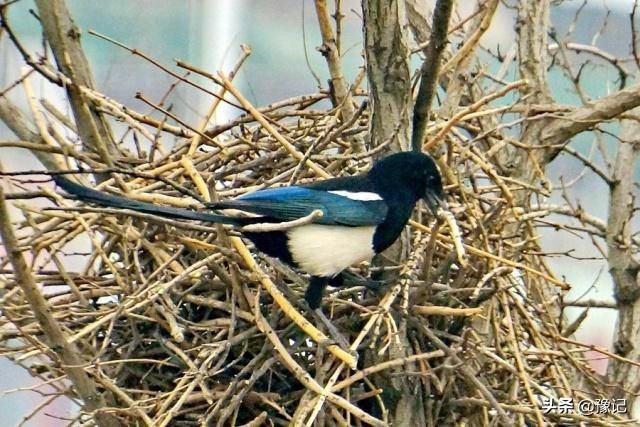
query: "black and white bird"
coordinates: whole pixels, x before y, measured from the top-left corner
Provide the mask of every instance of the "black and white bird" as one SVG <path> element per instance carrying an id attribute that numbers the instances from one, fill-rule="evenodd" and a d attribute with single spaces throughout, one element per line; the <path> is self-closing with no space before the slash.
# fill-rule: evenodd
<path id="1" fill-rule="evenodd" d="M 60 175 L 55 176 L 54 181 L 67 192 L 84 201 L 112 207 L 128 209 L 164 217 L 220 223 L 241 227 L 253 224 L 287 222 L 307 217 L 319 210 L 322 214 L 309 223 L 281 230 L 241 232 L 261 251 L 309 274 L 311 279 L 304 297 L 312 309 L 319 308 L 326 285 L 340 283 L 342 272 L 350 266 L 370 259 L 390 246 L 398 237 L 407 223 L 418 201 L 423 198 L 433 215 L 439 208 L 446 205 L 440 173 L 433 159 L 427 155 L 415 152 L 403 152 L 390 155 L 376 162 L 369 172 L 361 175 L 323 180 L 308 184 L 262 190 L 244 195 L 236 199 L 209 204 L 207 208 L 214 210 L 231 209 L 253 214 L 248 217 L 155 205 L 105 193 L 79 185 Z"/>

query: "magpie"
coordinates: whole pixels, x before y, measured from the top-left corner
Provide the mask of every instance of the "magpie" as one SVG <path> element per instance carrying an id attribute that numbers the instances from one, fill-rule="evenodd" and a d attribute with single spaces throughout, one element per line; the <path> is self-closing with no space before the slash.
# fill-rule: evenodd
<path id="1" fill-rule="evenodd" d="M 424 199 L 431 213 L 435 215 L 438 209 L 446 206 L 441 177 L 434 160 L 428 155 L 417 152 L 402 152 L 390 155 L 376 162 L 368 172 L 361 175 L 329 179 L 301 185 L 260 190 L 234 199 L 207 204 L 208 209 L 225 212 L 218 213 L 155 205 L 105 193 L 77 184 L 61 175 L 54 176 L 54 181 L 67 192 L 84 201 L 111 207 L 128 209 L 164 217 L 226 224 L 238 227 L 254 224 L 287 222 L 307 217 L 317 211 L 322 212 L 310 222 L 282 230 L 258 231 L 240 231 L 262 252 L 312 276 L 304 297 L 312 309 L 318 309 L 327 284 L 338 285 L 342 282 L 342 272 L 351 265 L 367 260 L 391 246 L 402 232 L 419 200 Z M 239 216 L 226 213 L 230 208 L 253 216 Z"/>

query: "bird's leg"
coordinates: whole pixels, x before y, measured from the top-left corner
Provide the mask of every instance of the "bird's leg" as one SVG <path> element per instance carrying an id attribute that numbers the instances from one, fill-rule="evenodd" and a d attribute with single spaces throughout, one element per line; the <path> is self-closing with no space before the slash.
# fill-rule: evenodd
<path id="1" fill-rule="evenodd" d="M 344 272 L 342 272 L 329 279 L 328 284 L 333 287 L 341 287 L 345 286 L 345 281 Z"/>
<path id="2" fill-rule="evenodd" d="M 309 284 L 305 293 L 305 298 L 317 320 L 325 326 L 330 337 L 333 342 L 323 343 L 324 344 L 331 344 L 334 342 L 346 350 L 350 347 L 346 339 L 341 335 L 337 329 L 324 314 L 320 306 L 324 291 L 330 279 L 326 277 L 311 276 Z"/>
<path id="3" fill-rule="evenodd" d="M 349 349 L 349 344 L 347 340 L 343 337 L 337 329 L 331 322 L 323 313 L 321 308 L 317 308 L 313 310 L 315 316 L 326 328 L 328 333 L 331 338 L 326 344 L 333 344 L 333 342 L 337 343 L 341 348 L 352 353 Z"/>
<path id="4" fill-rule="evenodd" d="M 314 310 L 320 307 L 322 298 L 329 279 L 325 277 L 311 276 L 311 278 L 305 293 L 305 299 L 311 308 Z"/>

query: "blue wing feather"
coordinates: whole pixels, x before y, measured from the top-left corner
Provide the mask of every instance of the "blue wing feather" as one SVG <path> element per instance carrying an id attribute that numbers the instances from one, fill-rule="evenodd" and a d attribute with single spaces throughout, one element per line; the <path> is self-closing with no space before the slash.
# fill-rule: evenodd
<path id="1" fill-rule="evenodd" d="M 276 219 L 282 221 L 288 221 L 298 219 L 308 215 L 318 209 L 323 212 L 323 216 L 313 221 L 318 224 L 354 226 L 377 225 L 383 222 L 389 208 L 383 200 L 353 200 L 343 196 L 319 190 L 295 186 L 263 190 L 245 195 L 234 200 L 216 203 L 213 207 L 220 209 L 236 209 Z"/>

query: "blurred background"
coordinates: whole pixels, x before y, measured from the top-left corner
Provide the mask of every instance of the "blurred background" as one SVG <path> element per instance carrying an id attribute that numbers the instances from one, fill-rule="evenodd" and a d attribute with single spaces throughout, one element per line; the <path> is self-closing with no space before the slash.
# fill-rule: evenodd
<path id="1" fill-rule="evenodd" d="M 186 71 L 175 66 L 176 58 L 213 73 L 230 69 L 240 56 L 240 44 L 250 46 L 252 53 L 234 82 L 255 106 L 259 106 L 290 97 L 313 93 L 326 86 L 328 75 L 325 61 L 316 49 L 321 44 L 313 2 L 297 0 L 154 0 L 93 2 L 69 0 L 68 4 L 82 32 L 82 40 L 94 74 L 97 89 L 121 103 L 141 112 L 149 112 L 149 107 L 134 98 L 138 92 L 158 103 L 175 80 L 145 60 L 101 38 L 86 33 L 90 29 L 140 51 L 178 73 Z M 632 0 L 605 1 L 564 1 L 552 9 L 553 34 L 561 38 L 572 31 L 571 41 L 594 45 L 614 55 L 628 55 L 631 38 L 629 23 Z M 558 276 L 565 278 L 573 287 L 567 299 L 585 298 L 613 302 L 611 284 L 606 264 L 590 240 L 550 229 L 543 231 L 543 247 L 550 252 L 567 253 L 583 259 L 578 263 L 567 257 L 550 258 L 550 263 Z M 77 409 L 70 400 L 58 398 L 37 416 L 28 419 L 28 414 L 45 399 L 47 387 L 29 388 L 40 383 L 13 362 L 0 358 L 0 425 L 51 426 L 66 425 Z M 553 164 L 549 175 L 553 183 L 572 183 L 573 201 L 592 214 L 606 220 L 607 200 L 595 196 L 607 193 L 601 180 L 595 180 L 591 174 L 580 176 L 584 165 L 572 157 L 565 155 Z M 352 81 L 362 65 L 362 35 L 360 1 L 343 0 L 343 63 L 347 80 Z M 500 8 L 491 28 L 483 39 L 488 63 L 495 71 L 501 66 L 499 58 L 509 51 L 515 39 L 513 2 L 505 2 Z M 212 99 L 184 85 L 178 85 L 162 103 L 189 123 L 200 125 Z M 614 310 L 593 308 L 577 333 L 577 339 L 610 349 L 616 314 Z M 10 7 L 9 19 L 28 48 L 35 51 L 41 51 L 40 25 L 31 10 L 36 8 L 31 1 L 23 0 Z M 596 98 L 616 89 L 616 70 L 595 62 L 581 76 L 587 95 Z M 20 77 L 22 60 L 5 35 L 0 40 L 0 93 Z M 43 168 L 27 150 L 3 149 L 0 161 L 6 171 L 33 170 Z M 565 76 L 551 73 L 551 85 L 557 103 L 579 105 L 579 100 Z M 34 77 L 33 82 L 38 97 L 46 98 L 63 111 L 69 111 L 62 91 Z M 593 134 L 585 133 L 571 144 L 576 150 L 588 152 Z M 232 108 L 221 108 L 212 120 L 221 123 L 239 113 Z M 28 112 L 23 92 L 14 89 L 6 95 Z M 594 355 L 593 367 L 603 373 L 606 362 Z M 12 135 L 0 121 L 0 140 L 12 139 Z M 569 321 L 584 309 L 567 308 Z M 192 77 L 205 87 L 214 88 L 205 78 Z M 564 203 L 557 190 L 551 202 Z M 514 71 L 506 79 L 516 79 Z M 594 162 L 603 162 L 595 155 Z"/>

